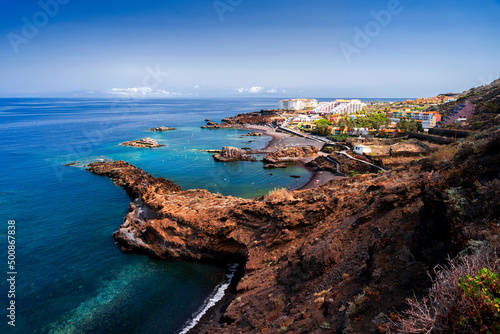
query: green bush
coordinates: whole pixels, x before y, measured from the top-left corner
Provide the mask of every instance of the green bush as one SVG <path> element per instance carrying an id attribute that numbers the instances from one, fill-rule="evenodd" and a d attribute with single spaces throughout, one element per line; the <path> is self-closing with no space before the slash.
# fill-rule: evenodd
<path id="1" fill-rule="evenodd" d="M 475 277 L 470 275 L 460 278 L 460 282 L 459 286 L 464 290 L 465 296 L 471 299 L 475 305 L 475 308 L 470 309 L 468 314 L 462 316 L 459 322 L 460 326 L 471 326 L 480 329 L 486 326 L 490 327 L 496 331 L 500 331 L 500 281 L 499 274 L 493 272 L 487 268 L 482 268 Z"/>
<path id="2" fill-rule="evenodd" d="M 334 152 L 334 147 L 330 146 L 327 146 L 323 147 L 321 151 L 326 153 L 330 153 Z"/>
<path id="3" fill-rule="evenodd" d="M 358 171 L 351 170 L 348 175 L 349 177 L 353 177 L 353 176 L 361 174 L 362 173 L 356 172 Z"/>
<path id="4" fill-rule="evenodd" d="M 433 284 L 429 291 L 428 295 L 421 300 L 408 299 L 408 308 L 395 324 L 399 333 L 450 333 L 473 334 L 481 333 L 488 334 L 500 333 L 500 259 L 498 255 L 498 248 L 490 248 L 487 243 L 475 242 L 480 243 L 481 247 L 473 246 L 474 241 L 463 254 L 450 261 L 448 266 L 439 266 L 435 268 L 434 273 Z M 472 251 L 472 254 L 467 254 L 467 251 Z"/>

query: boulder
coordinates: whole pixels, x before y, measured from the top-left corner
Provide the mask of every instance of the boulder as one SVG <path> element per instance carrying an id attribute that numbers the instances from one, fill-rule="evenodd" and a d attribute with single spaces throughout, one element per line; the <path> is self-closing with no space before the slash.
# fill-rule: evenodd
<path id="1" fill-rule="evenodd" d="M 237 161 L 242 160 L 255 160 L 251 156 L 247 155 L 244 151 L 238 148 L 228 146 L 230 147 L 223 147 L 223 148 L 220 154 L 215 154 L 213 157 L 216 161 L 225 162 Z"/>

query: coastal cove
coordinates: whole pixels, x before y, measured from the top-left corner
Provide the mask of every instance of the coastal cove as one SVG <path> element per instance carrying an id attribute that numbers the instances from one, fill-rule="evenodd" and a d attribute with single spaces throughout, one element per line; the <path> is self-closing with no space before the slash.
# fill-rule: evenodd
<path id="1" fill-rule="evenodd" d="M 204 188 L 214 193 L 249 198 L 265 195 L 274 188 L 300 187 L 307 182 L 312 174 L 296 162 L 284 170 L 265 170 L 261 162 L 216 163 L 211 154 L 199 150 L 220 149 L 224 146 L 249 147 L 256 150 L 264 148 L 269 140 L 269 136 L 255 137 L 242 136 L 249 130 L 235 129 L 208 130 L 200 129 L 207 117 L 217 121 L 225 117 L 275 106 L 276 99 L 174 100 L 145 100 L 133 101 L 65 99 L 1 99 L 0 104 L 1 160 L 4 171 L 1 177 L 0 202 L 5 209 L 0 214 L 3 220 L 15 220 L 17 224 L 18 250 L 17 314 L 15 331 L 19 333 L 114 333 L 129 332 L 138 333 L 152 331 L 173 332 L 181 330 L 226 280 L 227 269 L 205 264 L 153 260 L 143 255 L 125 254 L 115 245 L 112 235 L 118 228 L 127 214 L 130 198 L 109 180 L 86 172 L 81 166 L 98 159 L 126 160 L 156 176 L 172 180 L 184 189 Z M 121 142 L 151 137 L 165 146 L 152 149 L 120 146 Z M 151 132 L 146 129 L 163 125 L 177 127 L 175 131 Z M 6 230 L 2 232 L 1 248 L 5 246 Z M 289 175 L 300 175 L 298 181 Z M 74 161 L 77 165 L 63 166 Z M 6 288 L 6 282 L 2 282 L 2 289 Z"/>

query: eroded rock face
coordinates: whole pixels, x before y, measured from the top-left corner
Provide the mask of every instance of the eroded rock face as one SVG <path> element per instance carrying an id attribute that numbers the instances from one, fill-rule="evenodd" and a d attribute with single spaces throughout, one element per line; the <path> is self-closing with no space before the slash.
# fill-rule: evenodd
<path id="1" fill-rule="evenodd" d="M 144 148 L 152 148 L 164 146 L 165 145 L 160 144 L 155 140 L 151 138 L 147 137 L 147 138 L 136 140 L 129 141 L 122 143 L 122 145 L 127 146 L 139 147 Z"/>
<path id="2" fill-rule="evenodd" d="M 246 152 L 238 148 L 229 146 L 227 147 L 223 147 L 223 148 L 220 153 L 221 154 L 216 154 L 212 157 L 217 161 L 222 162 L 232 162 L 242 160 L 247 160 L 245 161 L 254 160 L 251 156 L 246 154 Z"/>
<path id="3" fill-rule="evenodd" d="M 178 130 L 174 127 L 173 127 L 159 126 L 161 127 L 152 128 L 148 129 L 148 131 L 157 132 L 162 132 L 167 131 Z"/>
<path id="4" fill-rule="evenodd" d="M 293 147 L 281 149 L 275 152 L 270 153 L 266 155 L 263 159 L 264 162 L 268 162 L 272 163 L 290 161 L 296 161 L 301 158 L 308 157 L 313 157 L 317 155 L 319 151 L 318 147 L 310 146 L 303 146 L 301 147 Z"/>
<path id="5" fill-rule="evenodd" d="M 160 259 L 179 259 L 201 261 L 241 261 L 245 267 L 245 275 L 237 285 L 237 296 L 224 312 L 225 323 L 220 323 L 218 319 L 202 322 L 194 332 L 213 333 L 276 333 L 284 328 L 293 333 L 314 333 L 322 330 L 327 322 L 330 329 L 349 325 L 355 333 L 376 331 L 376 325 L 370 321 L 382 312 L 388 312 L 412 295 L 421 275 L 425 278 L 428 267 L 411 257 L 413 241 L 408 235 L 418 220 L 419 209 L 422 205 L 420 181 L 421 173 L 401 169 L 379 176 L 375 174 L 359 176 L 326 184 L 318 189 L 295 192 L 278 190 L 266 196 L 252 200 L 214 194 L 204 190 L 183 190 L 170 181 L 153 177 L 125 161 L 93 163 L 87 169 L 96 174 L 109 176 L 135 199 L 123 224 L 113 236 L 123 250 L 143 252 Z M 346 312 L 336 311 L 368 288 L 376 293 L 365 295 L 363 314 L 367 321 L 353 322 Z M 323 311 L 324 298 L 317 295 L 328 289 L 328 312 Z M 377 300 L 381 290 L 384 296 L 384 304 Z M 401 286 L 394 288 L 394 282 L 401 282 Z M 406 276 L 400 280 L 402 271 Z"/>

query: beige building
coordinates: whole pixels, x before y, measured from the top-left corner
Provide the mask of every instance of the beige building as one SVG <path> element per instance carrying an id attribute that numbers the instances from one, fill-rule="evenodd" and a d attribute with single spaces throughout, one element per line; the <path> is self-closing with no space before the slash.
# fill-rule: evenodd
<path id="1" fill-rule="evenodd" d="M 280 101 L 280 109 L 291 110 L 302 110 L 308 108 L 313 108 L 317 107 L 318 103 L 319 102 L 315 99 L 286 99 L 288 100 L 284 100 Z"/>

